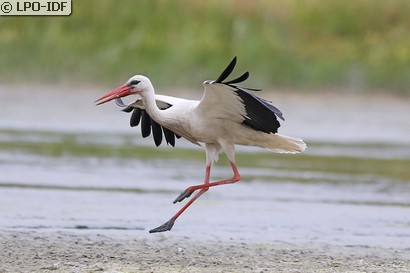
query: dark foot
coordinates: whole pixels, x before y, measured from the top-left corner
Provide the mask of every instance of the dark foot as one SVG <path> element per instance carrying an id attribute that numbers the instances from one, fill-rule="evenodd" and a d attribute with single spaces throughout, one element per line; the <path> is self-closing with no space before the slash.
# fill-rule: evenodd
<path id="1" fill-rule="evenodd" d="M 186 190 L 179 195 L 173 202 L 175 205 L 175 203 L 183 201 L 184 199 L 190 197 L 192 195 L 193 191 L 189 191 L 188 189 Z"/>
<path id="2" fill-rule="evenodd" d="M 171 219 L 162 225 L 149 231 L 149 233 L 152 233 L 163 232 L 171 230 L 173 226 L 176 219 L 177 218 L 173 217 Z"/>

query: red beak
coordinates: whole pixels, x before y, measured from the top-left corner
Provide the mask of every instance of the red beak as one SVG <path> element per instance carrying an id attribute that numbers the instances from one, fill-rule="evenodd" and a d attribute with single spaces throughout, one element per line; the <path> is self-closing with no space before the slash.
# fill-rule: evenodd
<path id="1" fill-rule="evenodd" d="M 96 105 L 99 105 L 105 103 L 114 99 L 119 98 L 130 95 L 132 93 L 130 92 L 131 88 L 127 85 L 129 84 L 124 84 L 110 92 L 101 97 L 95 101 Z"/>

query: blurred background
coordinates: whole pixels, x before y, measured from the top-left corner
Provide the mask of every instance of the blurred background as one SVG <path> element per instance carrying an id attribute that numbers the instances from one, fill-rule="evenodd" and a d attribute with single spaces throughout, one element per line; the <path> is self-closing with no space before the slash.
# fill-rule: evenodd
<path id="1" fill-rule="evenodd" d="M 252 71 L 250 83 L 269 87 L 295 87 L 299 90 L 320 90 L 335 87 L 347 90 L 372 92 L 376 90 L 409 96 L 410 70 L 410 2 L 406 0 L 385 1 L 381 0 L 344 1 L 264 0 L 250 1 L 242 0 L 220 1 L 138 1 L 126 0 L 121 2 L 105 0 L 73 1 L 72 15 L 67 17 L 2 17 L 0 23 L 1 51 L 0 81 L 7 82 L 35 81 L 40 82 L 68 82 L 105 84 L 124 79 L 137 72 L 153 78 L 158 86 L 197 87 L 204 79 L 215 77 L 234 55 L 238 55 L 240 67 Z"/>
<path id="2" fill-rule="evenodd" d="M 168 219 L 178 208 L 170 203 L 185 187 L 203 181 L 204 153 L 189 143 L 180 140 L 174 150 L 170 147 L 154 148 L 152 138 L 141 139 L 139 130 L 128 126 L 129 114 L 121 113 L 115 103 L 94 107 L 93 101 L 135 74 L 143 74 L 151 79 L 158 93 L 200 99 L 203 80 L 216 78 L 234 56 L 239 56 L 235 76 L 249 70 L 252 75 L 245 85 L 264 89 L 259 95 L 272 101 L 286 116 L 279 133 L 305 138 L 309 148 L 301 155 L 275 155 L 259 149 L 238 147 L 237 160 L 243 183 L 210 191 L 185 214 L 171 234 L 206 236 L 213 238 L 243 238 L 353 245 L 377 245 L 385 247 L 408 249 L 403 238 L 409 238 L 410 214 L 410 0 L 288 0 L 130 1 L 100 0 L 72 1 L 72 16 L 18 16 L 0 17 L 0 205 L 0 228 L 51 229 L 131 230 L 142 234 Z M 213 171 L 214 180 L 231 176 L 228 162 L 222 158 Z"/>

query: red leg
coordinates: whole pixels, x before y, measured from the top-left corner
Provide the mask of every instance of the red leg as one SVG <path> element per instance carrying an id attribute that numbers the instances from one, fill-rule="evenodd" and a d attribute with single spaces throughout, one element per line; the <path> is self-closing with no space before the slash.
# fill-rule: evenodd
<path id="1" fill-rule="evenodd" d="M 207 165 L 205 174 L 204 183 L 200 185 L 198 185 L 202 187 L 189 191 L 188 189 L 195 187 L 199 187 L 198 186 L 194 186 L 190 187 L 180 194 L 173 202 L 174 204 L 183 200 L 184 199 L 189 197 L 195 190 L 200 189 L 206 189 L 210 188 L 205 185 L 209 185 L 211 165 Z"/>
<path id="2" fill-rule="evenodd" d="M 233 183 L 240 181 L 240 175 L 235 164 L 236 163 L 231 162 L 231 166 L 234 173 L 234 176 L 230 179 L 222 180 L 210 183 L 209 184 L 210 174 L 210 165 L 206 167 L 206 172 L 204 184 L 189 187 L 182 193 L 177 198 L 173 203 L 179 202 L 188 197 L 196 190 L 201 190 L 197 194 L 193 196 L 191 200 L 186 204 L 168 221 L 164 224 L 154 229 L 150 230 L 150 233 L 160 232 L 167 231 L 171 230 L 173 226 L 175 221 L 190 205 L 211 187 L 221 185 Z"/>
<path id="3" fill-rule="evenodd" d="M 175 221 L 191 204 L 199 197 L 209 189 L 201 189 L 197 194 L 193 196 L 193 198 L 178 211 L 171 219 L 162 225 L 156 228 L 149 231 L 151 233 L 162 232 L 171 230 L 173 226 Z"/>
<path id="4" fill-rule="evenodd" d="M 175 199 L 173 203 L 175 204 L 175 203 L 183 201 L 184 199 L 189 197 L 194 191 L 204 189 L 209 189 L 209 186 L 210 187 L 238 182 L 240 179 L 240 175 L 234 162 L 230 162 L 232 169 L 234 173 L 234 176 L 230 179 L 223 180 L 209 183 L 210 175 L 210 167 L 207 166 L 206 175 L 204 184 L 192 186 L 188 188 L 183 192 Z"/>

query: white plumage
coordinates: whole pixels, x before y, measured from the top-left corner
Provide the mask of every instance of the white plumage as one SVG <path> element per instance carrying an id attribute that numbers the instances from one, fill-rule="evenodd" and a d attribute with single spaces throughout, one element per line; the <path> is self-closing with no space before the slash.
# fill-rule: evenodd
<path id="1" fill-rule="evenodd" d="M 235 85 L 249 78 L 248 71 L 238 78 L 230 81 L 224 81 L 231 73 L 236 63 L 236 56 L 216 81 L 207 81 L 203 83 L 205 91 L 201 101 L 190 100 L 155 94 L 153 86 L 147 77 L 139 75 L 133 76 L 123 85 L 95 101 L 99 104 L 115 99 L 118 105 L 124 107 L 123 111 L 132 113 L 130 124 L 134 127 L 140 123 L 143 137 L 153 134 L 154 140 L 157 147 L 161 144 L 164 134 L 167 144 L 174 146 L 176 137 L 182 137 L 195 144 L 204 144 L 206 153 L 206 169 L 204 183 L 190 187 L 183 192 L 175 199 L 174 203 L 182 201 L 194 192 L 199 190 L 182 209 L 177 212 L 168 222 L 149 232 L 160 232 L 170 230 L 178 217 L 201 195 L 211 187 L 224 184 L 234 183 L 240 180 L 240 176 L 235 164 L 235 145 L 257 146 L 279 153 L 298 153 L 305 150 L 306 145 L 301 139 L 279 135 L 277 131 L 280 125 L 277 118 L 283 119 L 282 113 L 269 102 L 252 94 L 248 91 L 260 91 L 256 89 Z M 230 179 L 210 183 L 210 173 L 213 162 L 216 161 L 220 152 L 224 152 L 231 164 L 234 176 Z M 120 98 L 131 94 L 138 94 L 141 98 L 126 106 Z"/>

